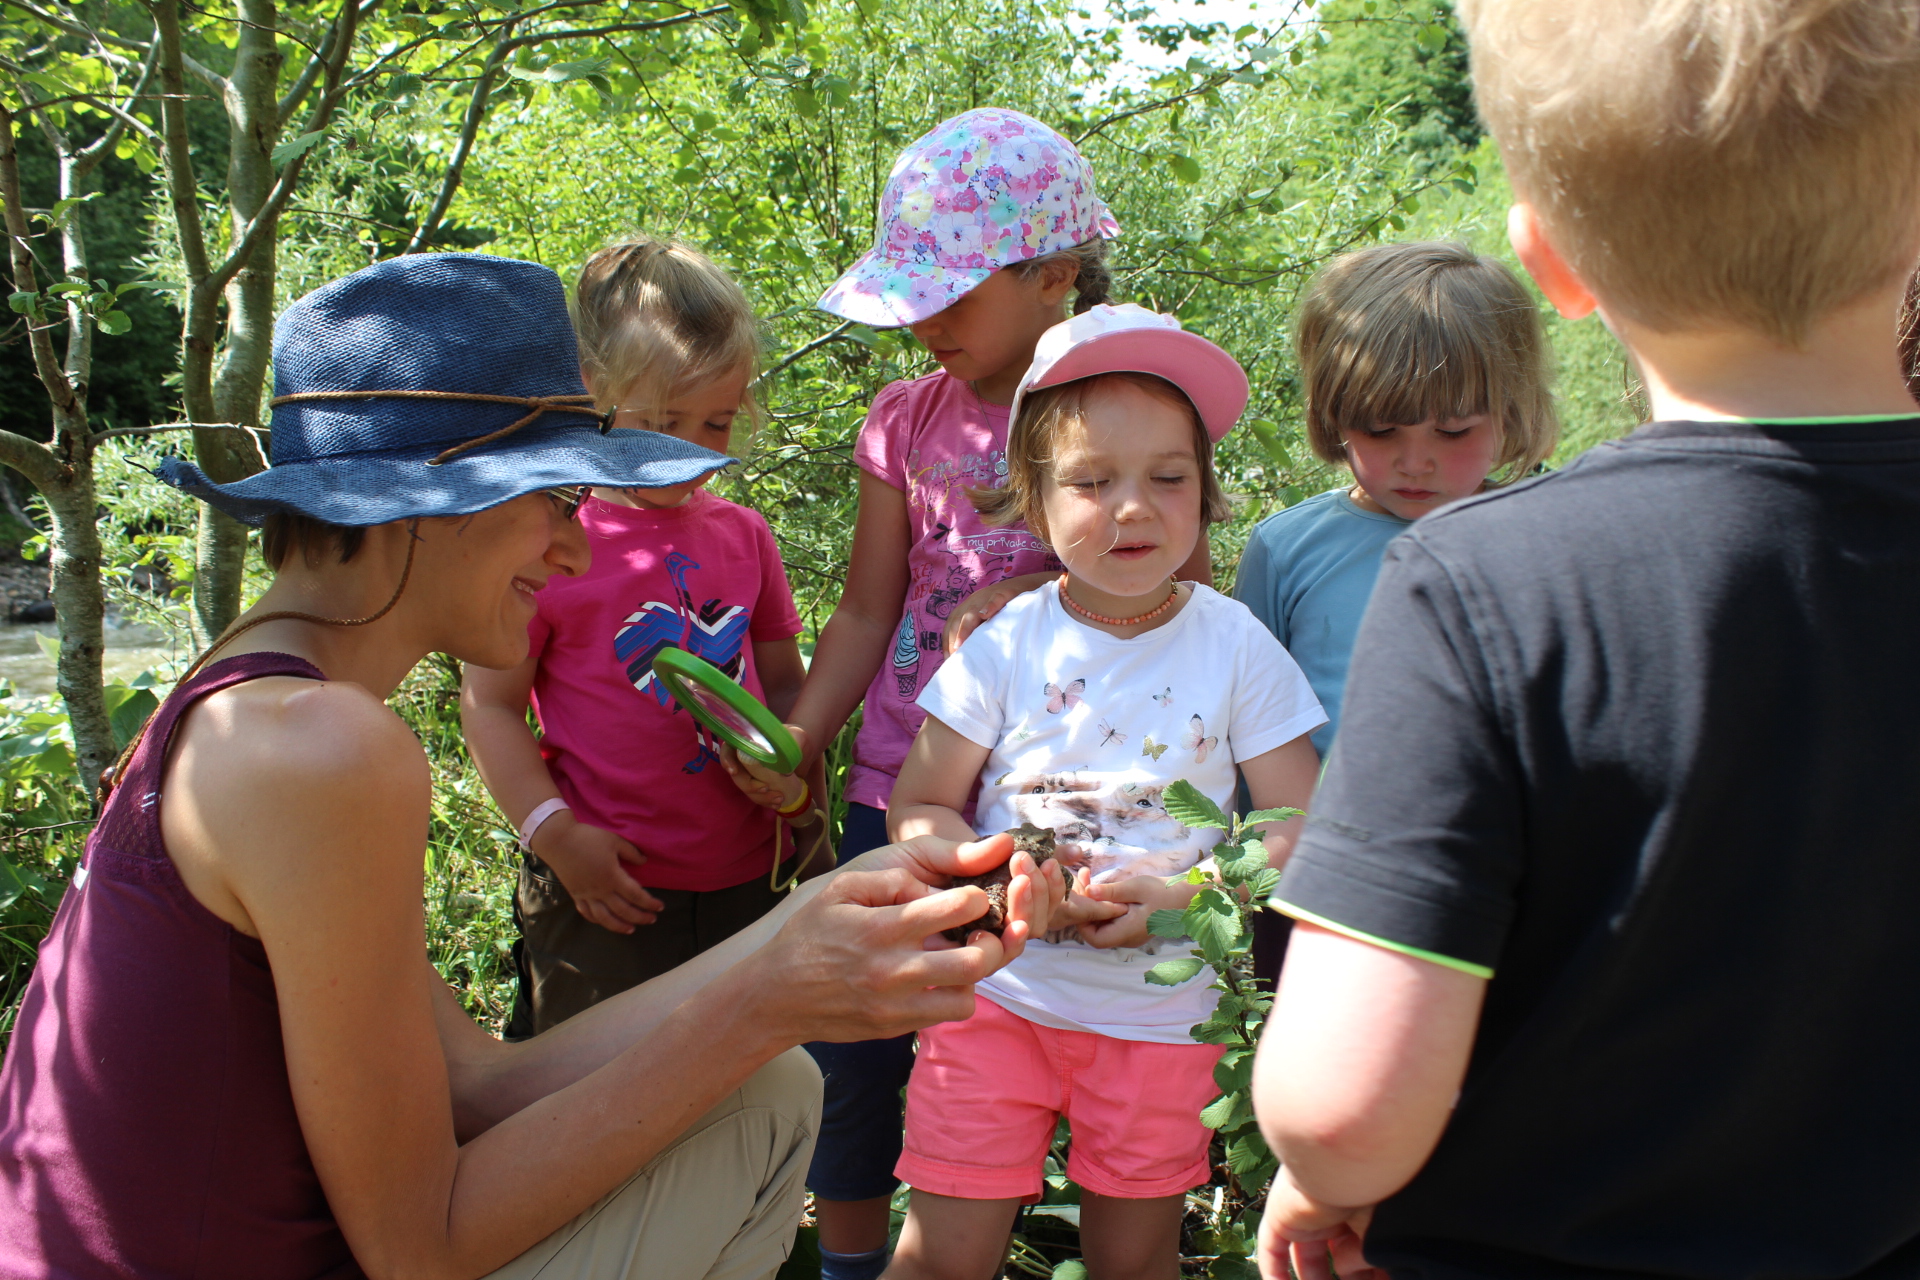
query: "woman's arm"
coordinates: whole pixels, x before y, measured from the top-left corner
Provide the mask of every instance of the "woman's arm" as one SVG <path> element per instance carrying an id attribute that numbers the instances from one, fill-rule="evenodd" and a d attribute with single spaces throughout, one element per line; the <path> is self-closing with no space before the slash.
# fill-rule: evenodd
<path id="1" fill-rule="evenodd" d="M 908 556 L 912 541 L 905 493 L 862 470 L 857 519 L 845 590 L 833 615 L 821 632 L 803 689 L 791 710 L 792 721 L 806 733 L 803 748 L 809 761 L 818 757 L 830 744 L 865 695 L 893 641 L 902 616 L 909 582 Z"/>
<path id="2" fill-rule="evenodd" d="M 477 1277 L 513 1258 L 604 1194 L 770 1058 L 802 1041 L 893 1035 L 971 1011 L 971 985 L 1017 951 L 1034 914 L 1032 880 L 1015 878 L 1023 916 L 1002 941 L 981 933 L 965 948 L 925 951 L 927 936 L 978 915 L 985 898 L 974 889 L 939 892 L 899 864 L 914 852 L 895 850 L 804 892 L 758 949 L 644 1000 L 619 999 L 587 1029 L 601 1036 L 588 1053 L 579 1034 L 491 1048 L 457 1025 L 458 1009 L 423 963 L 422 862 L 430 782 L 424 753 L 398 718 L 357 686 L 262 680 L 209 698 L 191 714 L 167 781 L 163 834 L 197 899 L 266 946 L 279 999 L 288 1074 L 306 1143 L 341 1229 L 369 1276 Z M 516 1067 L 549 1090 L 461 1145 L 455 1128 L 480 1130 L 486 1101 L 470 1093 L 488 1082 L 513 1082 Z M 968 850 L 922 849 L 916 861 L 944 870 L 981 869 L 1005 856 L 1005 844 Z"/>
<path id="3" fill-rule="evenodd" d="M 530 657 L 515 668 L 499 671 L 469 666 L 464 669 L 461 699 L 462 731 L 482 780 L 516 830 L 540 803 L 560 796 L 525 717 L 539 659 Z M 632 843 L 611 831 L 579 822 L 569 809 L 548 816 L 533 836 L 531 848 L 558 876 L 583 918 L 622 935 L 655 921 L 664 904 L 645 889 L 633 874 L 647 859 Z"/>

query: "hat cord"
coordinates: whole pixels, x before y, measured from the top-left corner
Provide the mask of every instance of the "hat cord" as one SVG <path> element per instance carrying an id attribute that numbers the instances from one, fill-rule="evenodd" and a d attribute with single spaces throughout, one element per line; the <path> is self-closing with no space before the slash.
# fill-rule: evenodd
<path id="1" fill-rule="evenodd" d="M 605 435 L 611 430 L 613 412 L 598 413 L 593 396 L 584 394 L 526 397 L 411 389 L 345 390 L 303 392 L 274 397 L 268 407 L 298 402 L 376 398 L 447 400 L 514 405 L 531 408 L 529 413 L 505 427 L 448 448 L 429 460 L 428 466 L 438 466 L 472 449 L 499 440 L 526 427 L 548 412 L 591 412 L 600 419 L 598 429 Z"/>
<path id="2" fill-rule="evenodd" d="M 390 598 L 380 609 L 364 617 L 352 619 L 336 619 L 296 610 L 276 610 L 249 619 L 243 623 L 231 624 L 197 657 L 175 683 L 176 690 L 201 669 L 216 652 L 247 631 L 270 621 L 293 619 L 329 626 L 354 627 L 368 625 L 384 617 L 396 606 L 408 583 L 418 540 L 418 517 L 408 520 L 408 548 L 399 582 Z M 143 740 L 152 717 L 148 716 L 113 765 L 102 773 L 97 788 L 97 803 L 103 808 L 118 778 Z"/>

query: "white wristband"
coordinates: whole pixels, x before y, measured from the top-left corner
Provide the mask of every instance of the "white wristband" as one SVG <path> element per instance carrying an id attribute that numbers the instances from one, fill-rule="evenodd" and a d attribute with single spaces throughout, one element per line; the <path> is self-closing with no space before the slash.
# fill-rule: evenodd
<path id="1" fill-rule="evenodd" d="M 570 805 L 559 797 L 553 797 L 536 806 L 526 817 L 519 829 L 519 847 L 522 852 L 530 852 L 532 839 L 542 824 L 555 813 L 565 810 L 570 810 Z"/>

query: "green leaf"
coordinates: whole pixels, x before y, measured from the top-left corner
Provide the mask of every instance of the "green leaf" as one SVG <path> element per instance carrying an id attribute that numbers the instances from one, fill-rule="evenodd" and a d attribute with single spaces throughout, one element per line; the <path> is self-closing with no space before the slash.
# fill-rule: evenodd
<path id="1" fill-rule="evenodd" d="M 60 642 L 58 636 L 45 633 L 36 633 L 36 640 L 40 648 L 49 660 L 57 664 L 60 656 Z"/>
<path id="2" fill-rule="evenodd" d="M 1229 903 L 1224 911 L 1213 906 L 1210 896 L 1225 901 L 1225 895 L 1211 888 L 1205 888 L 1197 895 L 1184 914 L 1187 931 L 1209 960 L 1223 959 L 1239 945 L 1246 930 L 1238 909 Z"/>
<path id="3" fill-rule="evenodd" d="M 158 698 L 148 689 L 135 689 L 119 684 L 116 689 L 122 691 L 117 703 L 110 711 L 110 721 L 117 749 L 124 749 L 159 704 Z M 109 686 L 109 692 L 117 687 Z"/>
<path id="4" fill-rule="evenodd" d="M 863 18 L 871 20 L 878 16 L 880 8 L 879 0 L 854 0 L 855 6 Z"/>
<path id="5" fill-rule="evenodd" d="M 792 85 L 790 90 L 796 111 L 804 118 L 813 119 L 818 117 L 820 109 L 818 99 L 812 86 L 803 82 L 797 82 Z"/>
<path id="6" fill-rule="evenodd" d="M 1255 1053 L 1249 1049 L 1230 1050 L 1215 1065 L 1213 1075 L 1216 1083 L 1223 1093 L 1229 1093 L 1250 1088 L 1255 1059 Z"/>
<path id="7" fill-rule="evenodd" d="M 1420 47 L 1429 52 L 1437 52 L 1444 48 L 1447 42 L 1447 33 L 1444 27 L 1430 23 L 1421 27 L 1416 34 L 1416 40 Z"/>
<path id="8" fill-rule="evenodd" d="M 1234 1094 L 1228 1092 L 1207 1105 L 1200 1113 L 1199 1117 L 1201 1124 L 1209 1129 L 1218 1130 L 1225 1126 L 1236 1108 L 1238 1100 Z"/>
<path id="9" fill-rule="evenodd" d="M 276 170 L 282 169 L 294 160 L 306 154 L 319 144 L 326 136 L 324 131 L 309 131 L 276 146 L 271 153 L 271 163 Z"/>
<path id="10" fill-rule="evenodd" d="M 110 336 L 119 336 L 129 331 L 132 326 L 131 316 L 125 311 L 112 310 L 95 314 L 95 322 L 100 331 Z"/>
<path id="11" fill-rule="evenodd" d="M 1248 425 L 1265 452 L 1276 465 L 1290 471 L 1295 464 L 1280 435 L 1277 426 L 1268 419 L 1249 420 Z"/>
<path id="12" fill-rule="evenodd" d="M 1201 176 L 1201 167 L 1198 161 L 1189 156 L 1175 153 L 1168 158 L 1168 168 L 1179 181 L 1191 184 L 1197 182 Z"/>
<path id="13" fill-rule="evenodd" d="M 20 291 L 11 293 L 8 300 L 10 309 L 16 313 L 26 315 L 35 315 L 40 307 L 41 293 L 34 291 Z"/>
<path id="14" fill-rule="evenodd" d="M 1263 903 L 1273 894 L 1281 875 L 1280 869 L 1268 867 L 1262 870 L 1248 880 L 1248 888 L 1254 901 Z"/>
<path id="15" fill-rule="evenodd" d="M 1163 961 L 1153 966 L 1145 975 L 1145 981 L 1153 985 L 1174 986 L 1190 980 L 1206 967 L 1199 957 L 1186 957 Z"/>
<path id="16" fill-rule="evenodd" d="M 385 95 L 389 100 L 396 100 L 412 96 L 420 91 L 424 83 L 419 75 L 402 72 L 389 77 L 384 89 Z"/>
<path id="17" fill-rule="evenodd" d="M 1245 1256 L 1231 1253 L 1223 1253 L 1210 1262 L 1207 1269 L 1208 1280 L 1258 1280 L 1259 1272 L 1258 1267 Z"/>
<path id="18" fill-rule="evenodd" d="M 1184 912 L 1168 909 L 1154 910 L 1148 917 L 1147 926 L 1149 933 L 1158 937 L 1175 940 L 1187 938 Z"/>
<path id="19" fill-rule="evenodd" d="M 1296 808 L 1258 809 L 1245 815 L 1241 820 L 1243 825 L 1250 826 L 1262 823 L 1285 821 L 1301 816 L 1304 811 Z"/>
<path id="20" fill-rule="evenodd" d="M 550 83 L 558 84 L 604 74 L 611 65 L 611 57 L 604 57 L 552 64 L 534 75 Z"/>
<path id="21" fill-rule="evenodd" d="M 1271 1152 L 1257 1129 L 1244 1136 L 1235 1140 L 1228 1145 L 1227 1160 L 1229 1168 L 1245 1185 L 1253 1180 L 1248 1176 L 1264 1169 L 1270 1169 L 1275 1162 Z"/>
<path id="22" fill-rule="evenodd" d="M 1077 1259 L 1068 1259 L 1055 1265 L 1051 1274 L 1051 1280 L 1088 1280 L 1089 1273 L 1084 1261 Z"/>
<path id="23" fill-rule="evenodd" d="M 1192 829 L 1223 828 L 1228 827 L 1228 820 L 1217 805 L 1190 782 L 1183 778 L 1175 781 L 1168 786 L 1163 794 L 1163 804 L 1168 814 L 1176 821 Z"/>

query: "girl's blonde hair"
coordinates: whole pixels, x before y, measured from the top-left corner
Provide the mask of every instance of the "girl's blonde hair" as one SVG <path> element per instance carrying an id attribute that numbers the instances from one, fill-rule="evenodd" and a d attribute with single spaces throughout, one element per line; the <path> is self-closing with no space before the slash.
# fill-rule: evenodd
<path id="1" fill-rule="evenodd" d="M 607 246 L 591 256 L 581 270 L 574 292 L 574 315 L 584 373 L 601 409 L 632 408 L 651 421 L 679 394 L 737 371 L 754 371 L 760 358 L 759 325 L 744 291 L 730 275 L 699 250 L 678 241 L 641 237 Z M 759 408 L 750 390 L 742 407 L 756 423 Z"/>
<path id="2" fill-rule="evenodd" d="M 1305 397 L 1308 442 L 1319 457 L 1336 465 L 1345 463 L 1345 432 L 1487 414 L 1502 443 L 1490 485 L 1501 485 L 1528 474 L 1553 451 L 1560 428 L 1550 392 L 1545 340 L 1536 306 L 1515 274 L 1501 263 L 1452 241 L 1380 245 L 1337 257 L 1308 287 L 1299 314 L 1297 348 Z"/>
<path id="3" fill-rule="evenodd" d="M 1155 375 L 1132 371 L 1101 374 L 1034 391 L 1022 397 L 1020 408 L 1008 431 L 1007 478 L 999 487 L 969 489 L 969 498 L 986 523 L 1000 526 L 1024 520 L 1028 530 L 1044 542 L 1051 542 L 1044 515 L 1044 487 L 1063 445 L 1084 431 L 1086 402 L 1097 387 L 1115 384 L 1129 385 L 1185 411 L 1192 424 L 1195 457 L 1201 472 L 1201 515 L 1204 523 L 1226 522 L 1231 516 L 1230 506 L 1213 468 L 1214 445 L 1189 397 L 1171 382 Z"/>

